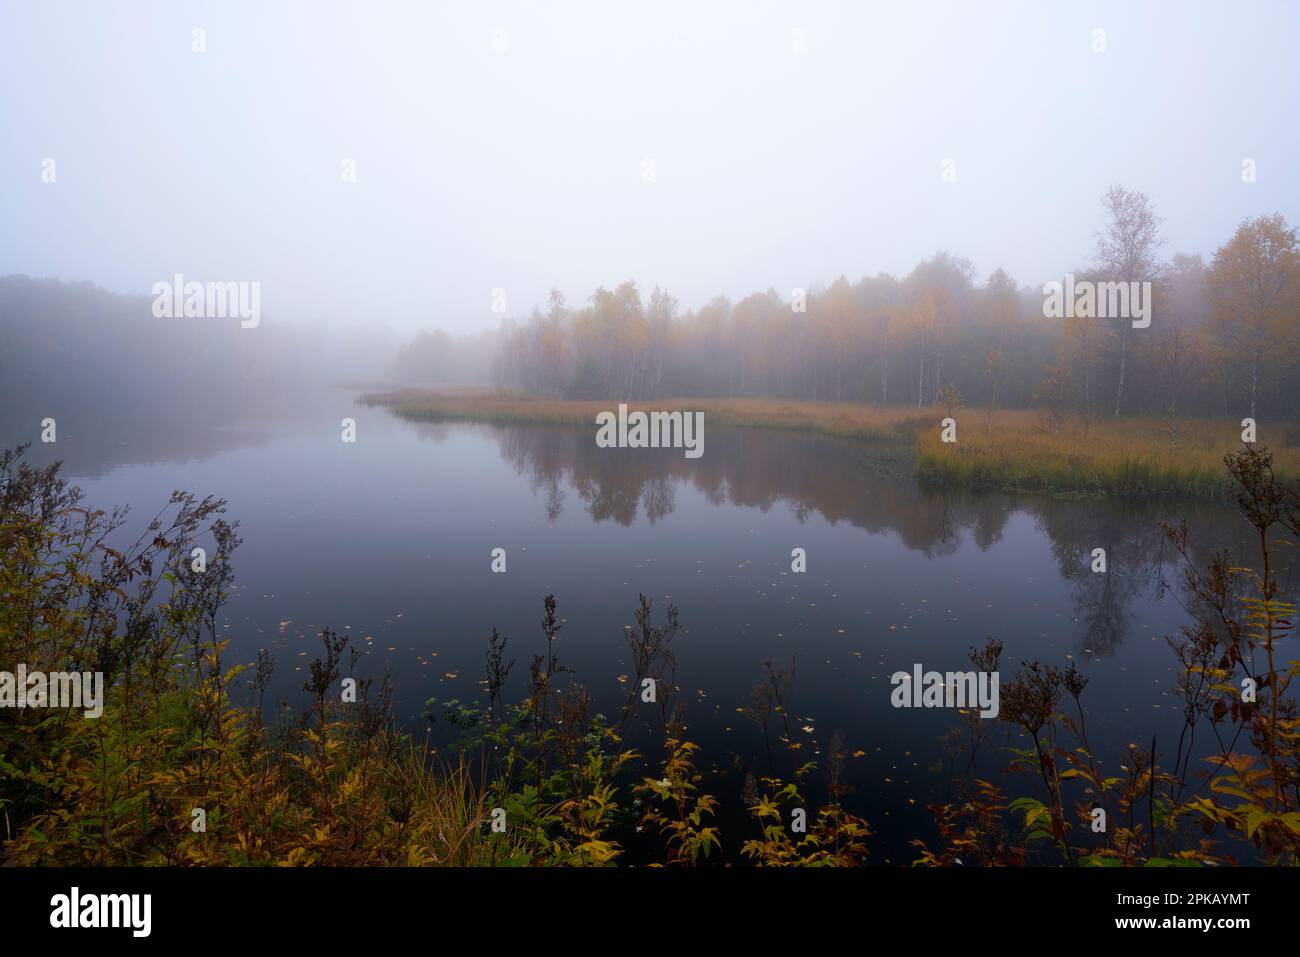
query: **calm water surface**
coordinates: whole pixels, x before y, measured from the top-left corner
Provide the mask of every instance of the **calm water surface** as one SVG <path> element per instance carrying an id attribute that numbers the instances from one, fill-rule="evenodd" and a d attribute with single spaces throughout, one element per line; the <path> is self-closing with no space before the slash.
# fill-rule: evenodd
<path id="1" fill-rule="evenodd" d="M 889 675 L 917 664 L 939 671 L 968 669 L 967 651 L 992 636 L 1004 641 L 1003 680 L 1023 660 L 1078 664 L 1088 677 L 1089 735 L 1114 766 L 1128 741 L 1175 740 L 1180 722 L 1166 637 L 1188 622 L 1177 572 L 1156 524 L 1164 517 L 1188 517 L 1199 549 L 1246 545 L 1232 510 L 1184 503 L 1125 503 L 922 490 L 906 470 L 866 446 L 782 433 L 706 430 L 705 454 L 694 461 L 673 450 L 600 450 L 591 429 L 412 424 L 333 389 L 263 413 L 204 420 L 153 406 L 125 428 L 68 414 L 60 423 L 59 453 L 94 505 L 131 504 L 134 530 L 177 488 L 225 496 L 245 542 L 235 553 L 237 587 L 225 610 L 234 654 L 250 661 L 261 647 L 277 656 L 272 694 L 301 705 L 307 662 L 319 653 L 318 629 L 333 626 L 365 651 L 362 673 L 377 675 L 390 663 L 400 718 L 422 728 L 427 700 L 480 702 L 485 644 L 493 626 L 508 636 L 516 663 L 506 697 L 523 697 L 531 655 L 543 652 L 542 596 L 554 592 L 564 621 L 557 652 L 609 716 L 621 708 L 631 667 L 623 633 L 642 591 L 661 609 L 676 603 L 685 630 L 674 643 L 691 734 L 717 775 L 715 794 L 740 789 L 743 769 L 766 770 L 762 732 L 742 714 L 767 659 L 796 665 L 792 733 L 812 758 L 840 731 L 848 748 L 852 803 L 872 822 L 881 859 L 910 860 L 906 837 L 931 833 L 926 804 L 948 793 L 938 739 L 956 720 L 951 711 L 895 710 L 889 704 Z M 358 421 L 358 442 L 341 443 L 338 422 L 345 415 Z M 1090 573 L 1090 551 L 1107 549 L 1109 574 Z M 507 573 L 490 573 L 490 552 L 507 549 Z M 807 573 L 789 570 L 794 547 L 808 552 Z"/>

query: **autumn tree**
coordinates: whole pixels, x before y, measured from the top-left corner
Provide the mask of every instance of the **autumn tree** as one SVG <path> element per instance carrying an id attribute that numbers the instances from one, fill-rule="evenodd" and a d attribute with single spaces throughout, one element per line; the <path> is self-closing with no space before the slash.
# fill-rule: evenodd
<path id="1" fill-rule="evenodd" d="M 1064 320 L 1064 348 L 1070 354 L 1072 362 L 1081 373 L 1077 386 L 1080 392 L 1078 408 L 1085 436 L 1089 432 L 1096 408 L 1094 384 L 1096 376 L 1096 359 L 1100 344 L 1100 318 L 1086 311 L 1084 315 L 1075 315 Z M 1096 272 L 1086 272 L 1075 277 L 1084 281 L 1098 281 L 1101 277 Z"/>
<path id="2" fill-rule="evenodd" d="M 534 342 L 537 363 L 540 367 L 541 390 L 544 394 L 557 397 L 561 395 L 567 379 L 567 359 L 564 327 L 568 314 L 563 294 L 557 289 L 550 290 L 548 312 L 537 324 Z"/>
<path id="3" fill-rule="evenodd" d="M 1059 433 L 1064 426 L 1068 415 L 1071 373 L 1068 362 L 1062 357 L 1047 367 L 1043 379 L 1035 396 L 1036 402 L 1042 410 L 1041 417 L 1043 427 L 1052 434 Z"/>
<path id="4" fill-rule="evenodd" d="M 1199 354 L 1194 337 L 1177 323 L 1168 323 L 1155 336 L 1155 379 L 1162 405 L 1161 410 L 1166 432 L 1170 438 L 1170 451 L 1176 451 L 1181 427 L 1181 415 L 1180 402 L 1189 379 L 1194 373 L 1199 363 Z"/>
<path id="5" fill-rule="evenodd" d="M 986 281 L 983 293 L 990 329 L 995 341 L 995 348 L 1000 351 L 1006 351 L 1008 337 L 1019 314 L 1020 305 L 1016 284 L 1004 270 L 999 268 L 989 275 Z"/>
<path id="6" fill-rule="evenodd" d="M 1159 235 L 1159 219 L 1148 197 L 1142 193 L 1113 184 L 1102 199 L 1106 221 L 1096 240 L 1095 265 L 1108 281 L 1141 282 L 1155 280 L 1158 271 L 1157 250 L 1161 242 Z M 1118 364 L 1114 414 L 1117 418 L 1124 409 L 1126 379 L 1132 329 L 1131 321 L 1113 320 L 1113 328 L 1117 342 Z"/>
<path id="7" fill-rule="evenodd" d="M 664 363 L 673 324 L 677 317 L 678 303 L 676 299 L 656 285 L 652 291 L 646 310 L 646 317 L 650 339 L 654 355 L 654 366 L 651 389 L 652 394 L 658 397 L 662 392 Z"/>
<path id="8" fill-rule="evenodd" d="M 929 404 L 937 394 L 938 385 L 944 376 L 945 343 L 951 338 L 961 316 L 967 310 L 975 268 L 969 259 L 940 251 L 919 264 L 904 282 L 904 296 L 912 305 L 911 322 L 914 341 L 919 349 L 918 406 Z M 926 364 L 933 364 L 933 373 L 927 377 Z"/>
<path id="9" fill-rule="evenodd" d="M 880 402 L 887 405 L 889 392 L 889 365 L 892 339 L 896 336 L 899 325 L 900 284 L 896 278 L 883 272 L 873 277 L 864 277 L 857 285 L 856 290 L 864 326 L 862 331 L 864 344 L 861 360 L 863 364 L 863 399 L 869 400 L 873 390 L 867 378 L 869 368 L 873 363 L 879 367 Z"/>
<path id="10" fill-rule="evenodd" d="M 986 357 L 986 370 L 989 392 L 989 399 L 986 417 L 986 432 L 991 433 L 994 413 L 996 409 L 998 391 L 1004 372 L 1005 361 L 1002 349 L 994 346 L 988 353 Z"/>
<path id="11" fill-rule="evenodd" d="M 854 336 L 854 328 L 860 317 L 857 298 L 846 278 L 841 275 L 819 299 L 822 336 L 828 362 L 832 369 L 833 397 L 837 402 L 843 399 L 844 372 L 850 345 Z"/>
<path id="12" fill-rule="evenodd" d="M 1297 340 L 1297 312 L 1300 308 L 1300 261 L 1295 230 L 1289 227 L 1280 213 L 1244 221 L 1231 240 L 1217 251 L 1207 279 L 1208 296 L 1212 305 L 1217 337 L 1229 360 L 1245 365 L 1250 417 L 1255 417 L 1263 378 L 1285 360 L 1293 358 Z"/>

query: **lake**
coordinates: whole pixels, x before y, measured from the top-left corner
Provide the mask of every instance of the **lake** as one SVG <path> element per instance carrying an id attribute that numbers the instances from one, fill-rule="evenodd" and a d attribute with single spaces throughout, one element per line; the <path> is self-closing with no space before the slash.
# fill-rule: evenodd
<path id="1" fill-rule="evenodd" d="M 746 771 L 766 771 L 763 732 L 744 713 L 767 660 L 795 668 L 790 733 L 810 760 L 822 754 L 837 731 L 853 756 L 846 764 L 850 807 L 872 822 L 875 862 L 909 862 L 908 838 L 934 834 L 927 804 L 952 794 L 938 739 L 958 721 L 953 711 L 892 708 L 890 675 L 899 670 L 970 670 L 967 651 L 991 636 L 1004 642 L 1003 683 L 1023 660 L 1077 664 L 1087 677 L 1088 732 L 1113 774 L 1128 742 L 1175 741 L 1181 724 L 1173 656 L 1164 640 L 1190 621 L 1177 567 L 1157 522 L 1186 517 L 1201 556 L 1218 547 L 1241 554 L 1248 541 L 1235 510 L 1210 504 L 1078 500 L 920 488 L 895 450 L 796 434 L 708 429 L 704 456 L 688 460 L 679 449 L 597 449 L 594 429 L 414 423 L 354 402 L 356 393 L 335 389 L 279 397 L 273 404 L 249 392 L 200 409 L 145 401 L 125 416 L 69 409 L 59 420 L 58 454 L 93 505 L 131 504 L 135 532 L 176 488 L 223 496 L 242 536 L 226 623 L 235 659 L 251 661 L 261 647 L 277 657 L 272 695 L 305 706 L 302 684 L 325 625 L 345 633 L 363 653 L 360 673 L 377 676 L 390 664 L 399 718 L 414 729 L 427 728 L 426 701 L 483 702 L 484 653 L 493 626 L 509 637 L 507 701 L 524 697 L 530 657 L 544 652 L 542 598 L 553 592 L 563 621 L 556 651 L 606 715 L 618 715 L 632 670 L 624 633 L 642 592 L 654 601 L 656 619 L 675 603 L 685 630 L 676 637 L 677 680 L 714 794 L 738 795 Z M 5 444 L 37 437 L 36 425 L 7 418 Z M 441 719 L 431 726 L 434 744 L 447 745 L 453 731 Z M 357 442 L 340 441 L 340 419 L 356 419 Z M 1091 551 L 1106 549 L 1108 573 L 1091 572 Z M 790 570 L 795 547 L 806 550 L 807 572 Z M 490 570 L 495 548 L 505 549 L 506 573 Z M 57 447 L 36 444 L 31 455 L 45 461 Z M 632 743 L 653 752 L 654 740 L 636 731 Z M 1019 789 L 1031 783 L 1024 776 L 1002 782 Z M 987 757 L 977 770 L 999 773 Z"/>

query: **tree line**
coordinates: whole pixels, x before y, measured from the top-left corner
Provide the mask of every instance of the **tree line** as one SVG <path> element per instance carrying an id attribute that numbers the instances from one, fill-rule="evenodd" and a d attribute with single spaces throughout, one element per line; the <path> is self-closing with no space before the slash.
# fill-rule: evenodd
<path id="1" fill-rule="evenodd" d="M 980 281 L 970 260 L 941 250 L 901 277 L 884 273 L 783 294 L 772 288 L 734 302 L 722 295 L 694 310 L 685 310 L 669 292 L 656 286 L 645 297 L 634 281 L 596 290 L 581 306 L 571 305 L 557 289 L 525 321 L 507 320 L 498 334 L 492 372 L 498 386 L 553 398 L 643 400 L 667 397 L 759 397 L 924 406 L 938 403 L 943 389 L 978 407 L 1039 407 L 1092 419 L 1138 413 L 1165 417 L 1260 414 L 1291 417 L 1300 366 L 1300 256 L 1295 229 L 1279 214 L 1246 220 L 1206 263 L 1199 254 L 1176 253 L 1165 259 L 1159 216 L 1147 195 L 1115 185 L 1102 197 L 1102 219 L 1092 260 L 1073 272 L 1078 280 L 1151 283 L 1152 321 L 1145 329 L 1119 318 L 1045 318 L 1043 288 L 1021 284 L 999 268 Z"/>

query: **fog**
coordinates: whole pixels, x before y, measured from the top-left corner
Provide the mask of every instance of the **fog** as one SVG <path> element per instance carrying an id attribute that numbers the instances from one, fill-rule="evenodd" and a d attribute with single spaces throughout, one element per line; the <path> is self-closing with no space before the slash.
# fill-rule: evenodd
<path id="1" fill-rule="evenodd" d="M 170 277 L 261 283 L 262 312 L 278 321 L 345 323 L 360 330 L 484 332 L 506 314 L 524 318 L 556 286 L 577 306 L 596 288 L 631 279 L 645 292 L 658 283 L 687 309 L 769 288 L 782 291 L 885 271 L 901 275 L 940 248 L 970 258 L 979 277 L 1003 267 L 1019 284 L 1041 284 L 1087 262 L 1100 224 L 1099 197 L 1113 181 L 1148 194 L 1161 215 L 1166 251 L 1211 255 L 1243 219 L 1266 213 L 1300 214 L 1295 158 L 1300 154 L 1300 77 L 1293 60 L 1300 11 L 1292 4 L 1038 4 L 670 3 L 638 4 L 149 2 L 121 5 L 49 2 L 0 8 L 0 62 L 7 92 L 0 110 L 0 273 L 92 282 L 111 292 L 142 296 Z M 1258 180 L 1242 183 L 1242 160 L 1254 160 Z"/>
<path id="2" fill-rule="evenodd" d="M 1296 688 L 1272 656 L 1291 628 L 1300 568 L 1277 536 L 1300 532 L 1300 3 L 714 0 L 598 3 L 411 0 L 0 0 L 0 875 L 27 866 L 289 865 L 1180 865 L 1300 864 Z M 28 676 L 90 672 L 101 724 L 31 710 L 70 702 L 29 692 Z M 931 675 L 966 676 L 993 699 L 899 698 L 902 677 L 938 691 Z"/>

